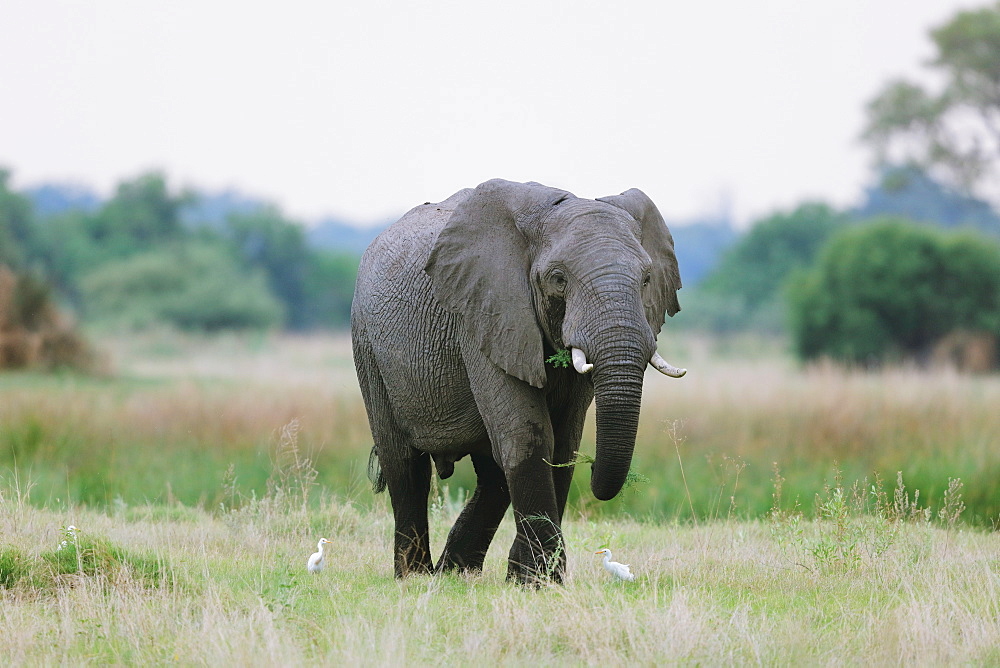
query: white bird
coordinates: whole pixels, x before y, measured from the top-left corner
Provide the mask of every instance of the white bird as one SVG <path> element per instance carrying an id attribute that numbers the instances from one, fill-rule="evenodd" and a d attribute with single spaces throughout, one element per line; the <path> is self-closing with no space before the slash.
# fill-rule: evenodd
<path id="1" fill-rule="evenodd" d="M 599 555 L 603 553 L 603 566 L 616 580 L 630 581 L 634 581 L 635 577 L 630 571 L 629 565 L 611 561 L 612 552 L 606 548 L 594 553 Z"/>
<path id="2" fill-rule="evenodd" d="M 308 572 L 317 573 L 321 572 L 324 564 L 325 550 L 325 546 L 333 542 L 325 538 L 321 538 L 318 543 L 317 546 L 318 551 L 310 556 L 307 565 Z"/>

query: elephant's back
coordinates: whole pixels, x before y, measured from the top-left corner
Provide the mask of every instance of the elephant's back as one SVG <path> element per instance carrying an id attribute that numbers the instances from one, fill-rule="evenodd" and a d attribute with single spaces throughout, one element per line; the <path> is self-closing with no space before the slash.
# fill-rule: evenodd
<path id="1" fill-rule="evenodd" d="M 429 282 L 423 270 L 439 232 L 447 223 L 456 207 L 472 193 L 472 189 L 464 189 L 440 203 L 428 203 L 415 207 L 377 236 L 363 254 L 359 267 L 355 293 L 355 307 L 362 306 L 376 308 L 390 304 L 400 308 L 405 301 L 412 301 L 425 293 L 429 296 Z"/>
<path id="2" fill-rule="evenodd" d="M 394 277 L 399 277 L 396 272 L 413 269 L 414 265 L 418 265 L 417 270 L 422 271 L 438 234 L 447 223 L 456 207 L 473 193 L 473 189 L 463 189 L 440 203 L 428 202 L 412 209 L 376 237 L 366 250 L 363 257 L 361 271 L 392 271 Z"/>

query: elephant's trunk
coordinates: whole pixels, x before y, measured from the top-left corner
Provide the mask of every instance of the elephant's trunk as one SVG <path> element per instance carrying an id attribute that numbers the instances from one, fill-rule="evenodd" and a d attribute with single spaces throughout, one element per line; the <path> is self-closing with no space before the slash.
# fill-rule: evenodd
<path id="1" fill-rule="evenodd" d="M 592 366 L 589 372 L 593 379 L 596 414 L 596 457 L 592 468 L 591 489 L 597 499 L 606 500 L 615 497 L 624 485 L 630 467 L 638 425 L 644 372 L 655 350 L 655 337 L 646 319 L 641 298 L 641 287 L 636 277 L 621 271 L 620 267 L 598 263 L 594 273 L 579 280 L 587 289 L 578 291 L 578 301 L 567 302 L 566 315 L 563 326 L 563 338 L 568 347 L 580 349 L 581 355 L 574 354 L 574 366 L 582 373 L 581 362 Z"/>
<path id="2" fill-rule="evenodd" d="M 648 360 L 639 350 L 628 354 L 613 350 L 604 352 L 595 360 L 594 383 L 596 410 L 596 456 L 592 471 L 591 489 L 597 499 L 608 500 L 616 496 L 624 485 L 630 466 L 638 428 L 644 370 Z"/>

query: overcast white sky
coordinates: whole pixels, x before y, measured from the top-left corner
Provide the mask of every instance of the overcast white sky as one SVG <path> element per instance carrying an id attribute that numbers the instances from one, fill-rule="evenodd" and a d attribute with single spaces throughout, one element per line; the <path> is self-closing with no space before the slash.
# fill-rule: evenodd
<path id="1" fill-rule="evenodd" d="M 493 177 L 538 181 L 593 198 L 638 186 L 650 194 L 669 221 L 715 211 L 727 197 L 741 222 L 810 197 L 851 204 L 870 177 L 867 151 L 856 141 L 864 123 L 864 104 L 892 76 L 919 77 L 933 52 L 926 32 L 961 9 L 986 5 L 986 1 L 940 0 L 646 0 L 615 2 L 525 0 L 424 2 L 332 1 L 268 2 L 197 0 L 7 0 L 0 18 L 0 164 L 13 170 L 16 188 L 53 180 L 80 182 L 108 195 L 116 182 L 151 168 L 163 169 L 175 187 L 233 188 L 274 202 L 303 221 L 330 214 L 372 223 Z"/>

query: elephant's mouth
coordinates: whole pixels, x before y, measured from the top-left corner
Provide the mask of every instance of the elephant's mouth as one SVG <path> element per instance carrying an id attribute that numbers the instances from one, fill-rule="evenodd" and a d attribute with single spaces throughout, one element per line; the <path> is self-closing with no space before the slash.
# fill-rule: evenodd
<path id="1" fill-rule="evenodd" d="M 544 298 L 549 302 L 549 308 L 545 310 L 547 322 L 546 332 L 553 346 L 556 351 L 563 350 L 567 348 L 562 335 L 562 329 L 565 316 L 566 305 L 565 300 L 556 296 L 548 296 Z"/>

